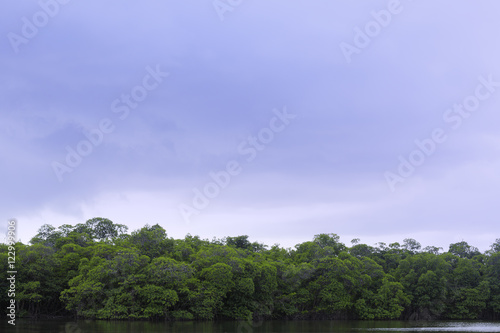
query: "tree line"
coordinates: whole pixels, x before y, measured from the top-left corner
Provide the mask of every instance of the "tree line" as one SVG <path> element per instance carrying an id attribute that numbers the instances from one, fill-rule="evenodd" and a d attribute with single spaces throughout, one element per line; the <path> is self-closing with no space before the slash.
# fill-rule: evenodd
<path id="1" fill-rule="evenodd" d="M 354 238 L 350 247 L 341 243 L 337 234 L 320 234 L 308 241 L 287 249 L 276 244 L 270 247 L 257 242 L 250 242 L 247 235 L 209 240 L 189 235 L 182 239 L 169 238 L 161 225 L 146 226 L 129 234 L 127 227 L 103 218 L 94 218 L 78 225 L 42 226 L 28 244 L 16 243 L 16 303 L 18 315 L 32 317 L 74 316 L 97 319 L 212 320 L 227 319 L 241 320 L 274 319 L 408 319 L 498 319 L 500 315 L 500 239 L 491 245 L 491 249 L 482 253 L 464 241 L 450 245 L 448 251 L 435 247 L 422 248 L 415 239 L 406 239 L 401 243 L 367 245 Z M 0 290 L 8 290 L 7 244 L 0 244 Z M 0 302 L 2 309 L 6 309 L 10 298 L 2 291 Z"/>

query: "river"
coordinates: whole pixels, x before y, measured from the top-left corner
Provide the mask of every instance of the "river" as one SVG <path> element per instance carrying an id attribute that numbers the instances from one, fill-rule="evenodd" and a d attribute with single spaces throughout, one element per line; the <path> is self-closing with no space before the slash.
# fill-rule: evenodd
<path id="1" fill-rule="evenodd" d="M 0 332 L 32 333 L 37 332 L 66 333 L 109 333 L 113 332 L 130 333 L 152 333 L 167 332 L 186 333 L 190 332 L 197 333 L 262 333 L 266 332 L 279 333 L 316 333 L 323 332 L 350 333 L 419 332 L 423 333 L 428 332 L 500 332 L 500 322 L 493 322 L 475 321 L 471 322 L 449 321 L 412 322 L 396 321 L 270 321 L 251 323 L 232 321 L 210 322 L 163 322 L 159 323 L 151 322 L 96 321 L 84 320 L 75 321 L 61 320 L 41 320 L 37 321 L 22 319 L 16 320 L 16 326 L 9 325 L 4 317 L 0 326 Z"/>

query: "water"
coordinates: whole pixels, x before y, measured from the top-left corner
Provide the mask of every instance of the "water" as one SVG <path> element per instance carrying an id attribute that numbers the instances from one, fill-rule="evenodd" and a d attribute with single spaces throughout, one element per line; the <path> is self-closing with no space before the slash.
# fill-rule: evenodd
<path id="1" fill-rule="evenodd" d="M 388 328 L 373 328 L 365 329 L 365 331 L 374 331 L 395 332 L 393 331 L 402 332 L 500 332 L 500 323 L 488 322 L 428 322 L 423 324 L 417 322 L 410 326 L 412 327 Z"/>
<path id="2" fill-rule="evenodd" d="M 223 333 L 227 332 L 244 333 L 318 333 L 322 332 L 349 333 L 416 332 L 500 332 L 500 322 L 461 322 L 441 321 L 419 322 L 387 321 L 269 321 L 251 324 L 244 322 L 231 321 L 215 322 L 163 322 L 159 323 L 145 322 L 97 321 L 40 320 L 34 321 L 21 319 L 16 321 L 16 326 L 9 325 L 4 318 L 0 324 L 0 332 L 32 333 L 37 332 L 66 333 L 109 333 L 113 332 L 130 333 L 157 333 L 162 332 L 191 333 Z"/>

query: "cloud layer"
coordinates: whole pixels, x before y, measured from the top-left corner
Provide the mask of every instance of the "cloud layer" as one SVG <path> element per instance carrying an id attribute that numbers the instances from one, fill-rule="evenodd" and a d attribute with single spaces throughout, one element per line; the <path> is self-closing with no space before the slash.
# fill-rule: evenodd
<path id="1" fill-rule="evenodd" d="M 1 219 L 18 218 L 20 239 L 27 242 L 42 224 L 79 223 L 98 215 L 136 229 L 147 223 L 160 223 L 172 237 L 183 237 L 187 232 L 207 238 L 247 234 L 254 240 L 291 246 L 310 239 L 317 233 L 337 233 L 345 243 L 356 237 L 367 243 L 400 241 L 411 236 L 425 245 L 447 246 L 463 239 L 485 251 L 499 236 L 498 209 L 500 150 L 500 47 L 496 42 L 499 25 L 497 15 L 500 5 L 492 0 L 483 2 L 375 1 L 367 3 L 286 1 L 221 1 L 227 6 L 217 12 L 213 1 L 151 1 L 146 4 L 129 1 L 43 1 L 9 2 L 0 15 L 1 59 L 0 129 Z M 430 139 L 437 128 L 447 137 L 429 152 L 415 143 Z M 216 182 L 210 173 L 226 172 L 230 161 L 236 161 L 241 169 L 226 181 Z M 295 117 L 279 131 L 269 123 L 284 108 Z M 477 107 L 469 103 L 482 79 L 491 83 L 480 90 L 484 97 Z M 410 162 L 413 171 L 400 173 L 402 159 Z M 392 186 L 385 175 L 389 172 L 400 177 Z M 192 206 L 188 221 L 178 208 Z M 456 104 L 466 103 L 472 111 L 456 111 Z M 346 54 L 345 44 L 357 51 Z M 204 201 L 196 209 L 194 200 Z"/>

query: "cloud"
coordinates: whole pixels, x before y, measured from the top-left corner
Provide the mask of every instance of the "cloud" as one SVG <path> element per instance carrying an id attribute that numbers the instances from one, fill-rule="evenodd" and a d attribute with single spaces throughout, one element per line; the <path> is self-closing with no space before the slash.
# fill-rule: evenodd
<path id="1" fill-rule="evenodd" d="M 449 2 L 437 4 L 401 0 L 402 10 L 348 64 L 338 44 L 353 42 L 356 27 L 363 28 L 374 17 L 372 12 L 387 9 L 388 1 L 361 3 L 266 1 L 244 2 L 220 20 L 210 1 L 202 3 L 190 0 L 177 3 L 156 1 L 146 4 L 132 2 L 68 2 L 15 53 L 6 37 L 11 32 L 22 34 L 24 16 L 31 20 L 41 7 L 36 3 L 8 3 L 1 14 L 3 39 L 0 66 L 5 79 L 0 85 L 0 141 L 2 185 L 0 207 L 4 220 L 14 216 L 21 222 L 23 239 L 27 239 L 44 223 L 79 223 L 95 216 L 103 216 L 137 229 L 148 222 L 165 223 L 173 236 L 181 237 L 188 232 L 210 238 L 230 232 L 294 246 L 320 232 L 335 232 L 342 236 L 399 241 L 405 234 L 423 237 L 422 242 L 448 242 L 468 236 L 484 249 L 493 241 L 484 232 L 497 233 L 494 199 L 497 195 L 499 94 L 494 94 L 455 131 L 442 120 L 444 112 L 474 92 L 479 76 L 491 76 L 500 81 L 499 48 L 495 41 L 498 27 L 493 0 L 480 5 Z M 232 158 L 242 162 L 243 170 L 189 226 L 184 225 L 177 206 L 192 199 L 194 189 L 210 182 L 210 172 L 222 170 Z M 436 127 L 445 128 L 448 139 L 392 194 L 384 178 L 384 171 L 397 169 L 399 156 L 408 156 L 415 148 L 415 140 L 427 139 Z M 250 162 L 246 164 L 237 147 L 268 125 L 274 109 L 285 107 L 298 117 Z M 122 120 L 112 109 L 112 103 L 142 83 L 148 67 L 158 66 L 170 75 Z M 65 163 L 69 148 L 76 149 L 89 132 L 99 128 L 102 119 L 109 119 L 114 127 L 60 183 L 53 169 L 53 162 Z M 452 6 L 457 15 L 441 15 Z"/>

